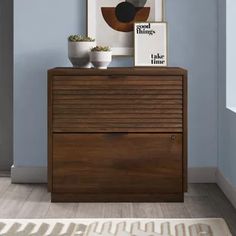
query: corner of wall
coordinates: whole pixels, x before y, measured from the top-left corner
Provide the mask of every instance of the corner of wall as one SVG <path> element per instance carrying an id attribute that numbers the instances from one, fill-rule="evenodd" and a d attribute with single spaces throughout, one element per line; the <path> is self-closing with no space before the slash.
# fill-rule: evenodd
<path id="1" fill-rule="evenodd" d="M 230 181 L 226 178 L 220 170 L 218 170 L 216 174 L 216 181 L 221 190 L 222 190 L 227 197 L 235 208 L 236 208 L 236 186 L 233 186 Z"/>
<path id="2" fill-rule="evenodd" d="M 217 170 L 219 167 L 219 161 L 220 149 L 219 151 L 220 146 L 219 131 L 220 119 L 219 115 L 220 109 L 220 95 L 219 97 L 220 91 L 219 92 L 220 86 L 219 87 L 220 80 L 220 58 L 219 54 L 220 48 L 220 1 L 222 0 L 217 0 L 217 36 L 218 34 L 217 41 L 217 45 L 218 43 L 217 50 L 217 105 L 218 103 L 217 108 Z"/>

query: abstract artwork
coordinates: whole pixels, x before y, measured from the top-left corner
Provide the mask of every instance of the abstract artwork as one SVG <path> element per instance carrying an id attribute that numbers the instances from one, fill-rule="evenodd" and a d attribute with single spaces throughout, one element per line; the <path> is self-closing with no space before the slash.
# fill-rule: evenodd
<path id="1" fill-rule="evenodd" d="M 88 15 L 87 24 L 87 34 L 91 37 L 95 37 L 98 45 L 104 45 L 112 47 L 113 55 L 133 55 L 134 40 L 133 36 L 134 26 L 134 22 L 158 21 L 163 21 L 163 0 L 128 0 L 124 1 L 118 0 L 87 0 L 87 17 Z"/>

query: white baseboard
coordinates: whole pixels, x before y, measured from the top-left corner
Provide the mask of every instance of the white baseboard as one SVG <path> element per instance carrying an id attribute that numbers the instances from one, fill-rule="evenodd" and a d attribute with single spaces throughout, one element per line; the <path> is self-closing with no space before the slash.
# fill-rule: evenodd
<path id="1" fill-rule="evenodd" d="M 18 167 L 13 165 L 11 169 L 11 174 L 12 182 L 15 183 L 46 183 L 47 181 L 47 167 Z M 188 182 L 191 183 L 216 183 L 216 168 L 212 167 L 213 168 L 189 168 L 188 173 L 189 177 L 188 178 Z"/>
<path id="2" fill-rule="evenodd" d="M 215 167 L 193 167 L 188 169 L 188 182 L 191 183 L 216 183 L 216 176 L 217 168 Z"/>
<path id="3" fill-rule="evenodd" d="M 47 167 L 22 167 L 14 166 L 14 164 L 11 168 L 11 179 L 12 183 L 47 183 Z"/>
<path id="4" fill-rule="evenodd" d="M 224 176 L 220 170 L 217 170 L 216 179 L 216 181 L 218 185 L 230 201 L 236 209 L 236 186 L 235 186 Z"/>
<path id="5" fill-rule="evenodd" d="M 10 171 L 0 171 L 0 177 L 10 177 Z"/>

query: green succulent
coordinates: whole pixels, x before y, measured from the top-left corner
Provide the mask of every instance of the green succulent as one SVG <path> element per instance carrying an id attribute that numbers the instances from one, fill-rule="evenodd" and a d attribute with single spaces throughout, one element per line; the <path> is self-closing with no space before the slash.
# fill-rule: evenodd
<path id="1" fill-rule="evenodd" d="M 97 46 L 93 48 L 90 50 L 93 52 L 107 52 L 111 51 L 111 48 L 108 46 Z"/>
<path id="2" fill-rule="evenodd" d="M 96 40 L 94 39 L 93 39 L 90 37 L 79 35 L 70 35 L 68 38 L 69 41 L 72 42 L 93 42 Z"/>

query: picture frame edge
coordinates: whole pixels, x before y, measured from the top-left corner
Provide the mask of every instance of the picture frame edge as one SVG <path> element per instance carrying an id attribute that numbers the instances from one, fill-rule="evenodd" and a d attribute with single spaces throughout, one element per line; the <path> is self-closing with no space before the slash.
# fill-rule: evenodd
<path id="1" fill-rule="evenodd" d="M 95 42 L 96 40 L 96 28 L 92 34 L 91 31 L 91 27 L 89 25 L 92 23 L 90 22 L 89 24 L 89 6 L 96 6 L 95 4 L 89 4 L 91 1 L 91 3 L 93 2 L 94 3 L 94 0 L 86 0 L 86 35 L 90 37 L 95 38 Z M 114 53 L 113 56 L 116 57 L 133 57 L 135 61 L 135 44 L 134 47 L 130 48 L 128 47 L 124 47 L 124 51 L 126 48 L 127 52 L 122 54 L 118 53 Z M 164 22 L 164 0 L 160 0 L 162 5 L 161 9 L 163 10 L 161 12 L 162 16 L 162 20 L 157 22 Z M 133 51 L 133 53 L 131 52 L 130 54 L 129 50 Z M 157 1 L 159 0 L 154 0 Z M 94 9 L 96 8 L 91 8 Z M 114 48 L 113 46 L 112 49 Z M 115 48 L 117 48 L 116 46 Z"/>

